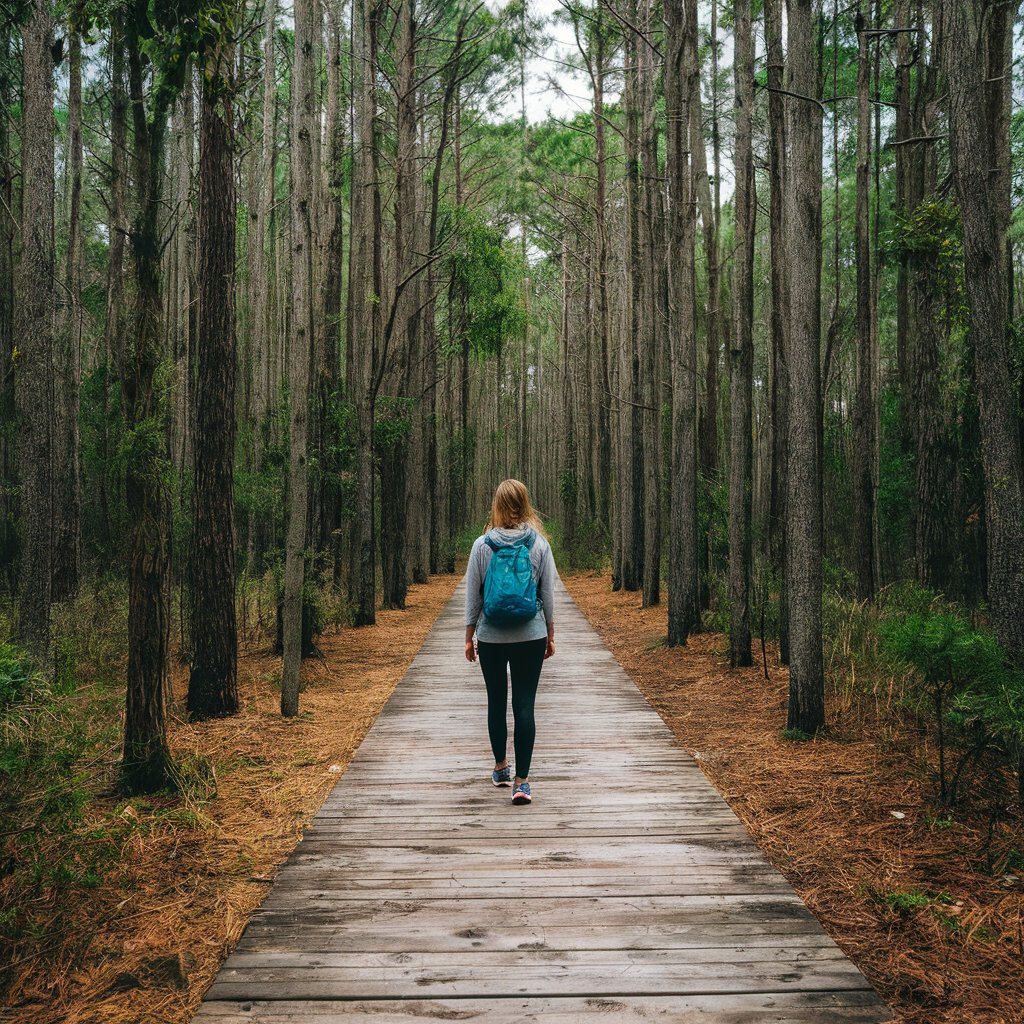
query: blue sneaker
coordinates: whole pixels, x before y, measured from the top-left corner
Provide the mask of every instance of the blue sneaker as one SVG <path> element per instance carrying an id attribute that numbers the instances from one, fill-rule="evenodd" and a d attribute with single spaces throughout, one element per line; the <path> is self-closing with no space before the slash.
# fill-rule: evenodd
<path id="1" fill-rule="evenodd" d="M 510 768 L 507 766 L 499 770 L 498 769 L 492 770 L 491 780 L 494 786 L 499 787 L 506 787 L 511 785 L 511 779 Z"/>
<path id="2" fill-rule="evenodd" d="M 521 805 L 529 804 L 532 799 L 530 785 L 527 781 L 515 784 L 512 794 L 512 804 Z"/>

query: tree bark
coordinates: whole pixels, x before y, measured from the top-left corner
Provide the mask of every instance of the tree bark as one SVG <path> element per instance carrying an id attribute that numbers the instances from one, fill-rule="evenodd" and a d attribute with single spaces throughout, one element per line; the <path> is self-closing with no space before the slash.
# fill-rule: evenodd
<path id="1" fill-rule="evenodd" d="M 415 4 L 413 0 L 402 0 L 398 13 L 398 40 L 394 60 L 398 71 L 395 83 L 396 137 L 394 220 L 394 276 L 381 358 L 390 364 L 383 368 L 392 388 L 387 410 L 388 427 L 377 435 L 381 476 L 381 529 L 382 603 L 385 608 L 404 608 L 410 572 L 409 555 L 418 549 L 409 546 L 407 532 L 410 493 L 414 492 L 412 459 L 418 432 L 411 393 L 418 325 L 415 282 L 416 186 Z M 414 509 L 414 517 L 420 529 L 426 509 Z"/>
<path id="2" fill-rule="evenodd" d="M 730 662 L 733 667 L 752 665 L 749 601 L 752 541 L 752 435 L 753 341 L 753 263 L 756 214 L 755 210 L 752 126 L 754 61 L 750 0 L 737 0 L 734 6 L 735 40 L 734 74 L 736 131 L 734 153 L 735 177 L 734 209 L 735 213 L 735 244 L 733 271 L 733 294 L 734 326 L 730 356 L 731 375 L 730 390 L 729 560 L 730 627 Z"/>
<path id="3" fill-rule="evenodd" d="M 353 346 L 354 391 L 353 400 L 356 411 L 356 506 L 354 522 L 351 593 L 355 607 L 354 626 L 374 624 L 376 609 L 376 561 L 374 435 L 382 283 L 380 226 L 381 222 L 376 121 L 377 40 L 379 9 L 376 0 L 354 0 L 354 49 L 357 79 L 355 110 L 357 149 L 353 169 L 353 245 L 352 330 L 348 343 Z"/>
<path id="4" fill-rule="evenodd" d="M 346 101 L 342 72 L 341 3 L 329 4 L 328 17 L 329 46 L 328 59 L 328 75 L 327 154 L 325 164 L 325 217 L 327 224 L 324 239 L 326 263 L 321 300 L 324 364 L 318 386 L 320 405 L 321 467 L 320 528 L 319 547 L 325 551 L 341 525 L 341 502 L 338 480 L 327 478 L 336 468 L 330 459 L 329 448 L 338 441 L 336 427 L 331 421 L 332 404 L 338 400 L 341 382 L 342 300 L 344 237 L 344 192 L 346 164 L 344 105 Z"/>
<path id="5" fill-rule="evenodd" d="M 665 335 L 664 262 L 661 251 L 663 220 L 655 111 L 655 63 L 657 58 L 652 39 L 651 0 L 641 0 L 637 12 L 641 37 L 638 43 L 639 99 L 641 106 L 641 147 L 643 211 L 640 219 L 642 247 L 644 308 L 640 311 L 642 318 L 641 349 L 643 454 L 643 531 L 642 604 L 646 607 L 660 604 L 661 550 L 661 451 L 662 409 L 661 350 Z"/>
<path id="6" fill-rule="evenodd" d="M 1017 4 L 986 0 L 947 0 L 944 6 L 948 44 L 943 53 L 948 88 L 951 168 L 963 226 L 964 264 L 977 383 L 988 541 L 987 560 L 988 595 L 993 633 L 1014 664 L 1024 668 L 1024 466 L 1011 376 L 1007 327 L 1008 298 L 1007 235 L 1011 213 L 1009 124 L 1011 85 L 1011 51 Z"/>
<path id="7" fill-rule="evenodd" d="M 289 442 L 288 515 L 286 533 L 283 618 L 284 626 L 281 711 L 288 718 L 298 714 L 302 649 L 302 627 L 308 499 L 308 450 L 309 368 L 313 333 L 312 312 L 313 287 L 312 218 L 313 133 L 317 128 L 318 105 L 316 91 L 316 0 L 295 0 L 295 41 L 292 71 L 292 107 L 290 181 L 290 207 L 292 271 L 292 301 L 288 383 L 290 423 Z"/>
<path id="8" fill-rule="evenodd" d="M 693 124 L 693 90 L 699 87 L 696 40 L 697 26 L 697 0 L 665 0 L 666 45 L 665 72 L 666 128 L 666 168 L 669 194 L 668 217 L 669 248 L 673 256 L 669 266 L 669 343 L 671 382 L 671 429 L 668 588 L 668 644 L 683 645 L 700 626 L 697 512 L 698 461 L 697 442 L 697 346 L 695 316 L 695 218 L 693 177 L 690 160 L 694 139 L 703 139 L 700 124 Z"/>
<path id="9" fill-rule="evenodd" d="M 64 315 L 54 337 L 54 417 L 53 478 L 54 526 L 52 560 L 52 600 L 68 600 L 76 594 L 80 577 L 81 539 L 80 517 L 81 499 L 79 460 L 79 394 L 81 375 L 82 295 L 82 246 L 81 213 L 83 155 L 82 130 L 82 49 L 78 26 L 72 23 L 68 28 L 69 64 L 68 95 L 68 184 L 70 195 L 65 282 Z"/>
<path id="10" fill-rule="evenodd" d="M 825 722 L 822 644 L 822 435 L 820 337 L 822 140 L 821 67 L 819 44 L 820 0 L 787 0 L 788 26 L 789 93 L 787 97 L 790 164 L 787 168 L 788 207 L 786 214 L 789 264 L 801 268 L 801 273 L 790 277 L 787 363 L 790 387 L 787 485 L 787 578 L 790 634 L 789 727 L 813 735 Z"/>
<path id="11" fill-rule="evenodd" d="M 593 87 L 593 107 L 595 127 L 596 193 L 595 198 L 596 220 L 596 238 L 597 308 L 599 340 L 599 382 L 598 435 L 599 519 L 611 534 L 612 484 L 611 396 L 609 338 L 610 332 L 608 290 L 608 245 L 606 215 L 607 191 L 607 159 L 605 137 L 604 91 L 605 64 L 603 27 L 599 5 L 597 26 L 598 44 L 594 60 Z"/>
<path id="12" fill-rule="evenodd" d="M 770 412 L 772 449 L 770 477 L 769 539 L 779 579 L 779 634 L 780 662 L 789 663 L 788 601 L 786 581 L 786 512 L 788 413 L 788 374 L 786 364 L 786 335 L 789 319 L 786 267 L 785 188 L 786 128 L 784 90 L 784 62 L 782 40 L 782 0 L 766 0 L 764 9 L 767 58 L 768 104 L 769 111 L 770 277 L 771 302 L 770 317 L 771 351 Z"/>
<path id="13" fill-rule="evenodd" d="M 163 325 L 160 270 L 164 134 L 174 93 L 164 85 L 147 94 L 140 18 L 135 10 L 125 20 L 130 109 L 134 128 L 133 157 L 136 200 L 130 235 L 135 284 L 130 334 L 122 351 L 121 373 L 126 425 L 131 447 L 124 477 L 129 530 L 129 599 L 127 689 L 124 746 L 121 770 L 123 788 L 131 793 L 153 792 L 170 784 L 171 762 L 166 733 L 166 710 L 170 624 L 170 535 L 171 499 L 168 484 L 170 465 L 166 426 L 166 405 L 159 379 L 167 357 Z"/>
<path id="14" fill-rule="evenodd" d="M 202 80 L 198 233 L 199 261 L 199 294 L 194 453 L 191 626 L 192 658 L 186 708 L 194 720 L 236 713 L 238 707 L 234 543 L 234 484 L 236 349 L 235 326 L 235 264 L 236 200 L 234 178 L 234 112 L 233 49 L 230 24 L 205 56 Z"/>
<path id="15" fill-rule="evenodd" d="M 21 549 L 19 588 L 19 640 L 40 665 L 45 663 L 49 639 L 54 530 L 53 467 L 55 413 L 53 388 L 55 277 L 54 213 L 53 21 L 47 0 L 34 0 L 22 29 L 21 249 L 16 278 L 16 317 L 14 337 L 19 352 L 15 364 L 15 394 L 19 444 Z"/>
<path id="16" fill-rule="evenodd" d="M 621 587 L 628 591 L 639 590 L 642 584 L 644 560 L 644 524 L 643 376 L 641 371 L 646 329 L 650 315 L 642 242 L 643 190 L 641 142 L 641 107 L 642 99 L 640 65 L 642 44 L 633 28 L 626 31 L 623 104 L 625 115 L 625 161 L 628 238 L 628 335 L 623 357 L 622 385 L 628 387 L 625 406 L 622 412 L 623 430 L 620 473 L 622 505 L 621 556 Z M 632 0 L 625 15 L 630 23 L 636 24 L 638 0 Z"/>
<path id="17" fill-rule="evenodd" d="M 857 377 L 853 422 L 853 464 L 852 468 L 853 526 L 852 542 L 858 599 L 872 600 L 880 583 L 876 578 L 878 530 L 877 513 L 877 477 L 879 433 L 877 343 L 877 305 L 874 297 L 869 214 L 869 190 L 871 142 L 871 111 L 869 93 L 870 74 L 867 27 L 858 9 L 857 19 L 858 45 L 857 95 L 858 101 L 856 193 Z"/>
<path id="18" fill-rule="evenodd" d="M 7 427 L 14 422 L 16 416 L 13 358 L 15 303 L 15 283 L 14 242 L 17 232 L 14 208 L 14 189 L 15 173 L 8 117 L 0 117 L 0 422 L 4 429 L 0 430 L 0 567 L 0 583 L 10 590 L 14 590 L 17 559 L 15 477 L 16 446 Z M 11 110 L 14 102 L 15 85 L 12 73 L 11 46 L 13 29 L 5 27 L 0 30 L 0 109 Z"/>
<path id="19" fill-rule="evenodd" d="M 273 359 L 271 351 L 275 341 L 271 315 L 271 296 L 272 286 L 267 257 L 268 246 L 273 246 L 268 232 L 273 221 L 275 162 L 276 110 L 276 85 L 274 41 L 277 0 L 265 0 L 262 13 L 263 21 L 262 56 L 263 61 L 261 127 L 255 201 L 250 210 L 249 233 L 249 288 L 251 375 L 250 425 L 252 432 L 252 442 L 247 459 L 249 469 L 257 478 L 263 470 L 264 437 L 268 427 L 267 416 L 273 383 L 271 369 Z M 249 515 L 247 544 L 248 556 L 258 562 L 270 542 L 254 509 Z M 258 564 L 247 567 L 250 572 L 258 569 Z"/>
<path id="20" fill-rule="evenodd" d="M 914 563 L 917 580 L 927 587 L 944 587 L 949 580 L 950 539 L 946 531 L 950 485 L 942 442 L 944 430 L 940 380 L 941 297 L 935 294 L 934 269 L 915 245 L 904 245 L 897 266 L 897 361 L 900 385 L 900 421 L 902 446 L 912 455 L 914 474 Z M 896 143 L 895 152 L 896 208 L 908 232 L 912 230 L 915 214 L 934 198 L 937 170 L 935 147 L 928 141 L 910 142 L 935 135 L 937 51 L 942 35 L 942 4 L 934 4 L 933 32 L 926 32 L 923 4 L 902 0 L 896 7 Z"/>
<path id="21" fill-rule="evenodd" d="M 712 0 L 710 30 L 712 53 L 712 95 L 711 118 L 714 159 L 715 191 L 713 202 L 708 174 L 703 125 L 701 94 L 698 71 L 698 84 L 693 94 L 691 119 L 693 140 L 691 155 L 695 185 L 700 207 L 707 281 L 707 303 L 705 319 L 705 356 L 704 401 L 700 409 L 699 440 L 701 472 L 709 492 L 713 490 L 718 476 L 719 461 L 718 444 L 718 376 L 721 339 L 721 271 L 719 263 L 719 135 L 717 101 L 718 49 L 717 24 L 718 0 Z"/>

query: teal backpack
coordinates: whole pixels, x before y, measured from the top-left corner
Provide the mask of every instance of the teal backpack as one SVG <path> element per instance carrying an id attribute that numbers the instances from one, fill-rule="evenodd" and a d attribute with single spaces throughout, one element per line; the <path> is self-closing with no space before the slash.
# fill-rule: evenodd
<path id="1" fill-rule="evenodd" d="M 530 552 L 536 539 L 536 531 L 530 530 L 522 541 L 512 544 L 499 544 L 488 534 L 484 541 L 493 551 L 483 584 L 484 614 L 491 623 L 501 626 L 517 625 L 533 619 L 537 613 L 537 589 L 532 570 Z"/>

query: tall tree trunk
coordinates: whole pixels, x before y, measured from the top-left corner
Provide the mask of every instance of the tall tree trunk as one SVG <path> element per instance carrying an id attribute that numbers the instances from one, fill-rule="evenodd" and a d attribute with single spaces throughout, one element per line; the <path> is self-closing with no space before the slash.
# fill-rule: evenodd
<path id="1" fill-rule="evenodd" d="M 699 440 L 700 456 L 700 469 L 709 490 L 713 490 L 718 476 L 718 375 L 721 338 L 721 272 L 719 262 L 719 134 L 717 101 L 718 49 L 717 20 L 718 2 L 712 0 L 710 28 L 712 55 L 712 95 L 711 118 L 714 159 L 715 192 L 713 202 L 708 173 L 702 118 L 702 107 L 699 81 L 691 99 L 692 108 L 691 117 L 693 144 L 691 156 L 695 186 L 700 206 L 707 281 L 707 304 L 705 320 L 705 368 L 704 403 L 700 410 Z"/>
<path id="2" fill-rule="evenodd" d="M 642 243 L 643 191 L 641 140 L 642 95 L 640 65 L 642 44 L 634 28 L 626 32 L 623 105 L 625 113 L 625 146 L 626 200 L 628 222 L 628 336 L 623 358 L 623 386 L 628 385 L 623 420 L 623 442 L 621 456 L 622 509 L 621 584 L 626 591 L 635 591 L 641 588 L 644 559 L 644 505 L 643 388 L 642 359 L 646 352 L 644 345 L 650 320 L 650 311 Z M 635 27 L 639 0 L 632 0 L 626 16 Z"/>
<path id="3" fill-rule="evenodd" d="M 238 710 L 236 670 L 237 650 L 235 605 L 234 522 L 235 388 L 236 375 L 235 326 L 235 260 L 236 200 L 234 182 L 234 104 L 233 47 L 230 35 L 234 28 L 230 22 L 205 56 L 202 81 L 198 233 L 199 259 L 199 303 L 194 443 L 193 532 L 190 574 L 192 619 L 191 626 L 192 657 L 187 706 L 193 720 L 231 714 Z"/>
<path id="4" fill-rule="evenodd" d="M 693 90 L 700 87 L 697 60 L 697 0 L 665 0 L 666 41 L 665 76 L 669 248 L 673 256 L 669 266 L 669 345 L 672 395 L 671 416 L 668 589 L 668 642 L 672 645 L 685 644 L 690 634 L 700 628 L 697 511 L 698 464 L 697 439 L 697 346 L 695 316 L 695 236 L 694 183 L 689 156 L 696 138 L 703 144 L 700 123 L 693 124 Z"/>
<path id="5" fill-rule="evenodd" d="M 82 46 L 77 24 L 68 27 L 69 49 L 68 113 L 68 185 L 70 194 L 64 306 L 66 313 L 54 337 L 54 422 L 53 507 L 54 525 L 52 560 L 53 568 L 52 599 L 58 601 L 71 599 L 77 591 L 80 573 L 81 537 L 80 521 L 81 495 L 79 464 L 79 392 L 81 375 L 82 295 L 82 246 L 81 213 L 83 152 L 82 135 Z"/>
<path id="6" fill-rule="evenodd" d="M 55 288 L 54 208 L 53 21 L 47 0 L 34 0 L 22 29 L 21 248 L 17 270 L 15 335 L 20 355 L 16 364 L 15 395 L 19 437 L 20 513 L 22 551 L 19 585 L 19 633 L 22 644 L 41 664 L 46 658 L 50 627 L 51 583 L 54 531 L 52 487 L 54 440 L 54 324 Z"/>
<path id="7" fill-rule="evenodd" d="M 661 349 L 664 338 L 665 302 L 662 286 L 664 261 L 660 258 L 663 223 L 657 137 L 655 121 L 655 52 L 651 35 L 653 30 L 650 0 L 641 0 L 638 6 L 639 25 L 642 35 L 638 43 L 639 75 L 638 89 L 641 108 L 642 215 L 640 219 L 644 306 L 641 312 L 642 320 L 641 349 L 643 454 L 643 533 L 642 602 L 645 607 L 660 603 L 661 547 L 661 442 L 662 418 Z"/>
<path id="8" fill-rule="evenodd" d="M 1016 666 L 1024 667 L 1024 466 L 1010 366 L 1007 316 L 1008 308 L 1007 237 L 1011 213 L 1010 192 L 1011 159 L 1009 136 L 1012 38 L 1018 4 L 988 0 L 947 0 L 944 6 L 948 44 L 943 53 L 948 88 L 951 168 L 963 225 L 964 265 L 977 384 L 988 542 L 987 559 L 988 595 L 993 633 Z"/>
<path id="9" fill-rule="evenodd" d="M 380 227 L 381 223 L 376 118 L 377 39 L 379 10 L 376 0 L 354 0 L 354 58 L 356 65 L 356 154 L 353 171 L 353 287 L 352 331 L 348 343 L 353 346 L 354 389 L 353 400 L 356 411 L 356 499 L 353 564 L 354 626 L 375 623 L 376 593 L 374 427 L 376 401 L 382 281 Z"/>
<path id="10" fill-rule="evenodd" d="M 126 460 L 125 487 L 129 534 L 129 598 L 127 688 L 124 746 L 121 770 L 123 788 L 132 793 L 153 792 L 169 784 L 171 762 L 166 733 L 166 710 L 170 624 L 170 544 L 171 497 L 168 482 L 170 464 L 166 427 L 167 409 L 160 382 L 167 355 L 163 326 L 160 268 L 164 136 L 173 94 L 167 87 L 147 93 L 140 19 L 135 11 L 125 21 L 130 107 L 134 129 L 133 156 L 136 203 L 130 234 L 135 284 L 131 334 L 123 348 L 121 373 L 126 425 L 131 441 L 131 457 Z"/>
<path id="11" fill-rule="evenodd" d="M 562 430 L 561 489 L 563 524 L 563 542 L 571 563 L 576 555 L 578 507 L 578 473 L 576 421 L 574 404 L 570 333 L 572 329 L 568 304 L 572 301 L 569 268 L 569 250 L 564 238 L 561 253 L 561 301 L 559 333 L 563 359 L 561 396 L 562 414 Z"/>
<path id="12" fill-rule="evenodd" d="M 939 378 L 941 297 L 935 294 L 934 269 L 912 244 L 901 248 L 897 273 L 897 356 L 900 387 L 901 442 L 913 458 L 915 486 L 914 521 L 914 563 L 918 581 L 925 586 L 943 587 L 948 580 L 949 542 L 943 527 L 950 483 L 946 476 L 946 456 L 941 447 L 944 428 Z M 901 0 L 896 9 L 896 144 L 895 150 L 896 210 L 905 223 L 913 223 L 916 212 L 933 198 L 936 185 L 936 155 L 929 137 L 935 133 L 937 71 L 936 48 L 941 42 L 941 4 L 935 4 L 936 16 L 930 42 L 919 0 Z"/>
<path id="13" fill-rule="evenodd" d="M 0 116 L 0 566 L 0 585 L 13 590 L 17 546 L 16 535 L 15 464 L 16 452 L 12 427 L 16 415 L 13 364 L 12 366 L 15 307 L 15 287 L 14 242 L 17 232 L 14 208 L 14 191 L 15 169 L 12 151 L 9 118 Z M 15 88 L 12 72 L 11 45 L 14 29 L 5 25 L 0 31 L 0 108 L 6 111 L 13 108 Z"/>
<path id="14" fill-rule="evenodd" d="M 813 735 L 825 722 L 821 621 L 822 617 L 822 434 L 820 334 L 822 142 L 821 69 L 819 42 L 821 0 L 787 0 L 789 80 L 788 96 L 790 160 L 786 181 L 789 204 L 786 213 L 789 263 L 802 271 L 790 278 L 787 366 L 790 385 L 787 486 L 787 555 L 790 640 L 789 726 Z"/>
<path id="15" fill-rule="evenodd" d="M 407 563 L 406 579 L 415 584 L 426 583 L 429 576 L 431 521 L 435 513 L 427 488 L 427 458 L 431 420 L 429 414 L 430 396 L 427 392 L 425 341 L 425 328 L 422 310 L 424 302 L 424 219 L 422 175 L 420 160 L 418 110 L 420 97 L 417 88 L 418 17 L 415 0 L 405 0 L 402 9 L 402 34 L 399 91 L 401 130 L 399 136 L 402 177 L 409 182 L 404 186 L 410 195 L 402 200 L 406 208 L 408 247 L 406 278 L 404 285 L 405 325 L 404 329 L 408 368 L 406 390 L 410 400 L 410 436 L 407 457 L 407 477 L 405 518 Z"/>
<path id="16" fill-rule="evenodd" d="M 129 231 L 127 207 L 127 174 L 128 98 L 126 80 L 124 33 L 119 27 L 112 25 L 109 40 L 111 79 L 110 122 L 110 145 L 111 153 L 109 179 L 110 237 L 107 257 L 105 314 L 103 340 L 102 367 L 100 458 L 101 466 L 99 485 L 100 525 L 100 548 L 110 554 L 114 547 L 113 528 L 111 520 L 111 475 L 109 469 L 113 442 L 110 421 L 113 375 L 122 364 L 128 316 L 124 307 L 124 253 Z"/>
<path id="17" fill-rule="evenodd" d="M 267 416 L 271 394 L 272 347 L 276 341 L 271 316 L 271 295 L 272 285 L 266 252 L 273 243 L 269 235 L 273 220 L 276 135 L 276 85 L 274 41 L 277 0 L 265 0 L 263 9 L 261 130 L 254 203 L 250 209 L 249 236 L 249 308 L 251 390 L 250 417 L 252 441 L 247 458 L 249 471 L 258 478 L 263 469 L 264 436 L 267 429 Z M 247 526 L 247 547 L 249 557 L 259 560 L 271 540 L 261 530 L 256 511 L 251 509 Z M 247 571 L 254 571 L 258 566 L 249 566 Z"/>
<path id="18" fill-rule="evenodd" d="M 605 32 L 602 15 L 603 7 L 599 4 L 594 14 L 596 40 L 591 72 L 595 137 L 595 253 L 597 328 L 599 339 L 597 390 L 599 394 L 597 416 L 598 450 L 598 519 L 610 536 L 617 530 L 618 517 L 613 500 L 613 453 L 610 360 L 610 332 L 607 208 L 607 159 L 605 135 L 604 91 L 605 71 Z M 617 563 L 613 546 L 613 566 Z M 616 526 L 611 523 L 614 515 Z"/>
<path id="19" fill-rule="evenodd" d="M 771 381 L 770 400 L 771 444 L 769 535 L 773 558 L 779 577 L 779 634 L 780 662 L 789 663 L 788 602 L 786 580 L 786 510 L 788 433 L 788 373 L 786 365 L 786 336 L 789 320 L 786 268 L 785 188 L 786 130 L 782 33 L 782 0 L 766 0 L 764 9 L 769 96 L 770 285 Z"/>
<path id="20" fill-rule="evenodd" d="M 292 273 L 292 301 L 288 383 L 290 420 L 289 453 L 288 513 L 286 537 L 283 618 L 283 655 L 281 712 L 288 718 L 298 714 L 302 649 L 302 628 L 308 500 L 308 449 L 309 369 L 313 332 L 312 311 L 313 289 L 313 223 L 313 133 L 317 128 L 318 106 L 316 88 L 317 0 L 295 0 L 295 41 L 292 74 L 291 148 L 290 161 L 290 205 Z"/>
<path id="21" fill-rule="evenodd" d="M 193 463 L 193 441 L 195 410 L 194 380 L 196 364 L 197 300 L 199 289 L 197 277 L 196 222 L 193 189 L 195 181 L 195 110 L 192 59 L 188 58 L 184 89 L 178 97 L 171 128 L 174 155 L 168 171 L 170 196 L 176 215 L 173 246 L 168 259 L 165 335 L 174 368 L 173 406 L 170 424 L 170 445 L 181 496 L 188 494 L 188 483 Z"/>
<path id="22" fill-rule="evenodd" d="M 344 235 L 344 182 L 346 171 L 344 93 L 342 69 L 341 0 L 328 5 L 328 72 L 327 153 L 325 163 L 325 219 L 328 227 L 324 233 L 325 262 L 320 303 L 323 313 L 321 328 L 323 334 L 322 349 L 326 358 L 318 384 L 321 451 L 320 462 L 322 475 L 319 516 L 321 532 L 317 544 L 323 551 L 329 548 L 332 537 L 341 526 L 341 502 L 337 479 L 327 479 L 335 468 L 328 449 L 338 442 L 336 425 L 331 421 L 331 405 L 337 400 L 341 381 L 342 302 Z"/>
<path id="23" fill-rule="evenodd" d="M 730 397 L 729 550 L 730 640 L 730 662 L 734 667 L 752 665 L 749 601 L 752 541 L 752 441 L 753 333 L 753 266 L 756 214 L 755 210 L 752 123 L 754 62 L 750 0 L 737 0 L 734 7 L 735 37 L 734 75 L 736 112 L 735 162 L 735 246 L 733 270 L 733 294 L 734 326 L 730 357 L 731 372 Z"/>
<path id="24" fill-rule="evenodd" d="M 869 190 L 871 139 L 870 75 L 868 41 L 864 19 L 858 9 L 857 24 L 859 49 L 857 83 L 858 110 L 856 183 L 857 344 L 857 381 L 853 421 L 853 549 L 858 597 L 862 600 L 872 600 L 880 582 L 876 578 L 878 527 L 877 519 L 878 409 L 878 369 L 876 361 L 877 308 L 873 291 L 869 213 Z"/>
<path id="25" fill-rule="evenodd" d="M 418 410 L 412 407 L 411 388 L 417 339 L 417 319 L 415 278 L 416 196 L 415 178 L 418 172 L 416 160 L 415 25 L 415 0 L 402 0 L 398 13 L 398 43 L 394 57 L 398 72 L 395 84 L 396 124 L 396 168 L 394 214 L 394 279 L 388 320 L 385 326 L 383 358 L 392 364 L 386 370 L 393 392 L 386 411 L 392 427 L 382 432 L 379 455 L 381 470 L 381 523 L 382 603 L 386 608 L 405 608 L 411 548 L 407 547 L 407 515 L 412 510 L 419 529 L 425 510 L 408 508 L 412 479 L 411 456 L 416 444 Z"/>

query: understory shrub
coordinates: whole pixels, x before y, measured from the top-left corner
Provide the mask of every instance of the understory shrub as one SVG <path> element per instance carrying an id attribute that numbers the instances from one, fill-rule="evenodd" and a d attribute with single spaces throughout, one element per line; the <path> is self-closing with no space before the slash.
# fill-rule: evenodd
<path id="1" fill-rule="evenodd" d="M 97 889 L 119 865 L 124 823 L 100 821 L 89 809 L 102 770 L 90 767 L 117 749 L 120 729 L 119 692 L 112 684 L 79 684 L 67 675 L 57 684 L 29 670 L 27 657 L 11 644 L 0 645 L 0 680 L 6 697 L 0 711 L 0 869 L 0 961 L 9 966 L 0 972 L 0 993 L 13 976 L 8 974 L 24 956 L 62 944 L 74 935 L 78 908 L 89 903 L 85 892 Z"/>
<path id="2" fill-rule="evenodd" d="M 937 735 L 939 766 L 939 800 L 944 804 L 956 803 L 967 768 L 980 767 L 986 758 L 1019 770 L 1024 742 L 1024 673 L 1011 667 L 993 636 L 975 628 L 952 609 L 928 609 L 890 617 L 879 622 L 878 632 L 882 652 L 895 661 L 907 664 L 912 670 L 909 679 L 920 701 L 929 707 Z M 947 749 L 951 740 L 958 748 L 951 771 L 947 763 Z"/>

